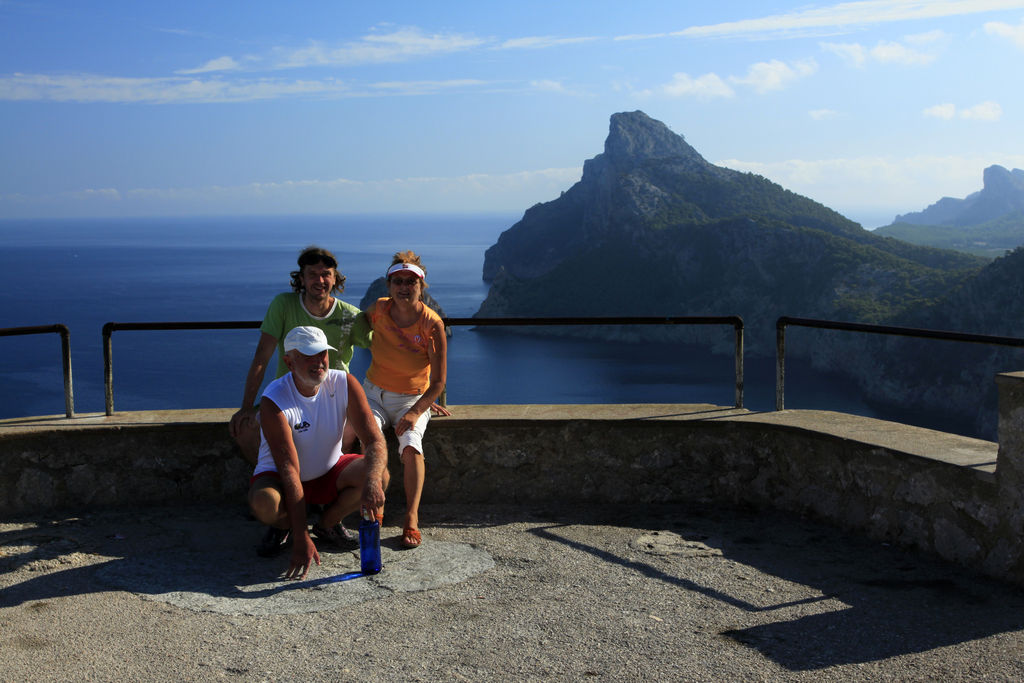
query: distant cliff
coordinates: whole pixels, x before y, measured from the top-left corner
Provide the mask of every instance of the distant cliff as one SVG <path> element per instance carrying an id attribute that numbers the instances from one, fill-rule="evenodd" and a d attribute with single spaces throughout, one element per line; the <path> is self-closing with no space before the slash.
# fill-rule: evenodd
<path id="1" fill-rule="evenodd" d="M 985 169 L 983 175 L 983 189 L 962 199 L 944 197 L 922 211 L 895 216 L 894 224 L 878 228 L 875 232 L 879 235 L 889 236 L 917 244 L 957 250 L 990 257 L 995 257 L 1024 244 L 1024 171 L 1017 169 L 1010 171 L 1001 166 L 994 165 Z"/>
<path id="2" fill-rule="evenodd" d="M 909 411 L 926 409 L 944 414 L 958 425 L 958 431 L 969 432 L 991 439 L 996 438 L 997 398 L 993 378 L 997 373 L 1024 370 L 1024 349 L 992 345 L 888 339 L 883 343 L 873 342 L 862 350 L 873 358 L 877 371 L 872 380 L 859 379 L 867 391 L 876 396 L 878 404 L 903 406 Z M 933 305 L 914 311 L 906 322 L 912 327 L 946 330 L 1010 337 L 1024 338 L 1024 248 L 1018 248 L 993 262 L 973 277 L 966 279 Z"/>
<path id="3" fill-rule="evenodd" d="M 1024 211 L 1024 170 L 1018 169 L 1008 170 L 1000 165 L 991 165 L 983 171 L 983 189 L 969 195 L 963 199 L 944 197 L 922 211 L 895 216 L 894 223 L 905 223 L 915 225 L 935 225 L 968 226 L 981 224 L 1001 217 L 1009 213 Z"/>
<path id="4" fill-rule="evenodd" d="M 762 177 L 715 166 L 664 125 L 640 112 L 613 114 L 603 153 L 585 162 L 582 179 L 555 200 L 534 206 L 486 252 L 483 274 L 492 287 L 477 316 L 740 314 L 754 333 L 753 347 L 763 346 L 779 315 L 879 321 L 898 320 L 908 309 L 936 299 L 984 262 L 963 254 L 916 246 L 878 236 L 821 204 L 791 192 Z"/>

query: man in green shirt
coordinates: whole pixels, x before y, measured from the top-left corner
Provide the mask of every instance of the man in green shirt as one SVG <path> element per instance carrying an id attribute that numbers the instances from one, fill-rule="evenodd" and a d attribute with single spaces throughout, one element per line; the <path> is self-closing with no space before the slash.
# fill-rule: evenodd
<path id="1" fill-rule="evenodd" d="M 299 269 L 291 272 L 292 291 L 277 295 L 270 304 L 260 329 L 261 335 L 246 379 L 241 408 L 231 418 L 229 430 L 247 460 L 255 466 L 260 444 L 260 431 L 256 401 L 267 367 L 276 348 L 278 352 L 276 378 L 289 371 L 284 363 L 283 339 L 292 328 L 302 326 L 314 326 L 323 330 L 331 346 L 338 350 L 329 352 L 329 368 L 346 371 L 353 354 L 353 346 L 370 347 L 370 329 L 358 308 L 335 297 L 344 290 L 345 277 L 337 270 L 337 260 L 330 251 L 311 245 L 301 252 L 297 262 Z M 351 446 L 355 436 L 346 434 L 344 446 Z"/>

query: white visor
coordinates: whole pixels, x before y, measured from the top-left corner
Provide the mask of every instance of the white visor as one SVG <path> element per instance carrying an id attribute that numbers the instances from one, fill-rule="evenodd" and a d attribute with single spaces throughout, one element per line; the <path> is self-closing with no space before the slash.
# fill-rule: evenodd
<path id="1" fill-rule="evenodd" d="M 425 274 L 421 267 L 414 264 L 404 263 L 398 263 L 390 267 L 387 272 L 387 277 L 389 277 L 393 274 L 398 272 L 407 271 L 413 273 L 421 279 L 425 279 Z"/>

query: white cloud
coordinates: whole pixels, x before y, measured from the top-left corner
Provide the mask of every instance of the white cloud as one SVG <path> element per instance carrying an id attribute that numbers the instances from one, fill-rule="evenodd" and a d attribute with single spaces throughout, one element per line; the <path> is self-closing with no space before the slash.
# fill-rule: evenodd
<path id="1" fill-rule="evenodd" d="M 98 189 L 88 189 L 70 193 L 70 196 L 80 200 L 93 200 L 95 199 L 113 201 L 119 201 L 122 197 L 121 193 L 116 188 L 102 188 Z"/>
<path id="2" fill-rule="evenodd" d="M 796 80 L 814 74 L 819 66 L 812 60 L 808 60 L 787 64 L 779 60 L 773 60 L 769 62 L 762 62 L 751 65 L 746 76 L 742 77 L 730 77 L 731 82 L 748 86 L 760 94 L 783 89 Z"/>
<path id="3" fill-rule="evenodd" d="M 264 79 L 233 81 L 179 77 L 163 78 L 135 78 L 111 77 L 88 74 L 55 76 L 36 74 L 16 74 L 0 78 L 0 100 L 75 102 L 84 103 L 103 102 L 161 104 L 176 102 L 243 102 L 301 96 L 342 96 L 350 93 L 350 89 L 342 82 L 330 79 L 320 81 Z"/>
<path id="4" fill-rule="evenodd" d="M 242 69 L 250 67 L 281 69 L 316 67 L 346 67 L 370 64 L 394 63 L 461 52 L 487 46 L 492 41 L 461 33 L 428 33 L 417 27 L 404 27 L 369 33 L 356 39 L 334 45 L 321 41 L 310 41 L 302 47 L 277 46 L 265 57 L 247 56 L 239 59 L 229 56 L 217 57 L 196 68 L 177 70 L 177 74 L 186 75 Z M 593 36 L 578 37 L 530 36 L 507 40 L 499 45 L 492 45 L 497 49 L 540 49 L 591 42 L 601 39 Z"/>
<path id="5" fill-rule="evenodd" d="M 630 34 L 613 37 L 613 41 L 629 41 L 648 40 L 664 38 L 673 36 L 672 34 L 666 33 L 658 33 L 654 34 Z"/>
<path id="6" fill-rule="evenodd" d="M 961 198 L 982 188 L 983 169 L 995 163 L 1011 168 L 1024 168 L 1024 155 L 1019 155 L 965 157 L 955 156 L 867 157 L 808 160 L 794 159 L 776 162 L 765 162 L 724 159 L 714 163 L 738 170 L 762 175 L 790 190 L 813 199 L 871 227 L 885 224 L 898 214 L 921 210 L 944 196 Z M 878 221 L 860 220 L 858 216 L 879 216 Z"/>
<path id="7" fill-rule="evenodd" d="M 907 35 L 903 38 L 907 43 L 918 46 L 924 46 L 942 42 L 948 42 L 949 38 L 949 34 L 939 29 L 921 33 Z"/>
<path id="8" fill-rule="evenodd" d="M 967 108 L 959 109 L 953 103 L 945 103 L 926 108 L 923 112 L 924 116 L 948 120 L 956 118 L 984 121 L 995 121 L 1000 119 L 1002 115 L 1002 107 L 994 101 L 986 101 Z"/>
<path id="9" fill-rule="evenodd" d="M 214 35 L 209 33 L 188 29 L 164 28 L 160 28 L 156 31 L 169 34 L 194 38 L 201 38 L 206 40 L 215 39 Z M 3 4 L 3 0 L 0 0 L 0 4 Z"/>
<path id="10" fill-rule="evenodd" d="M 276 48 L 273 60 L 275 68 L 289 68 L 319 66 L 348 66 L 375 63 L 387 63 L 458 52 L 481 46 L 485 41 L 476 37 L 451 33 L 446 34 L 440 33 L 428 34 L 415 27 L 410 27 L 379 34 L 372 33 L 357 40 L 334 47 L 315 40 L 303 48 Z"/>
<path id="11" fill-rule="evenodd" d="M 531 81 L 530 84 L 531 88 L 537 91 L 552 93 L 569 94 L 570 90 L 566 88 L 562 82 L 548 79 Z"/>
<path id="12" fill-rule="evenodd" d="M 540 169 L 504 174 L 472 174 L 450 177 L 412 177 L 375 181 L 365 181 L 342 178 L 322 180 L 289 180 L 238 185 L 179 188 L 90 189 L 47 196 L 27 196 L 23 194 L 0 194 L 0 212 L 7 217 L 60 216 L 173 215 L 261 213 L 319 213 L 386 212 L 399 205 L 415 211 L 432 212 L 502 211 L 519 212 L 525 207 L 556 198 L 581 177 L 582 167 Z"/>
<path id="13" fill-rule="evenodd" d="M 174 73 L 185 75 L 223 71 L 238 70 L 241 66 L 235 59 L 229 56 L 224 56 L 209 61 L 199 67 L 193 69 L 179 70 Z"/>
<path id="14" fill-rule="evenodd" d="M 658 88 L 655 92 L 672 97 L 693 97 L 703 100 L 735 96 L 732 88 L 714 73 L 705 74 L 695 79 L 685 73 L 676 73 L 670 82 Z M 648 91 L 641 94 L 653 94 Z"/>
<path id="15" fill-rule="evenodd" d="M 446 91 L 476 89 L 486 86 L 488 82 L 472 79 L 457 79 L 437 81 L 394 81 L 355 85 L 333 79 L 312 80 L 255 79 L 230 81 L 217 78 L 120 78 L 87 74 L 60 76 L 33 74 L 16 74 L 0 78 L 0 100 L 94 103 L 100 102 L 150 104 L 185 103 L 231 103 L 303 97 L 322 98 L 357 97 L 380 95 L 423 95 Z"/>
<path id="16" fill-rule="evenodd" d="M 915 50 L 897 42 L 887 41 L 880 41 L 870 52 L 871 56 L 880 63 L 892 63 L 912 66 L 925 65 L 934 61 L 935 55 Z"/>
<path id="17" fill-rule="evenodd" d="M 1021 23 L 1015 26 L 1001 22 L 989 22 L 984 25 L 984 29 L 986 33 L 999 37 L 1008 39 L 1016 45 L 1019 49 L 1024 49 L 1024 19 Z"/>
<path id="18" fill-rule="evenodd" d="M 10 76 L 0 76 L 0 101 L 34 101 L 94 103 L 156 104 L 187 103 L 236 103 L 266 100 L 301 98 L 329 99 L 384 96 L 413 96 L 462 91 L 491 92 L 497 89 L 496 83 L 475 79 L 422 80 L 416 81 L 381 81 L 369 83 L 352 83 L 331 78 L 316 80 L 291 80 L 276 78 L 261 78 L 228 80 L 218 77 L 127 78 L 85 74 L 51 76 L 42 74 L 14 74 Z M 572 90 L 557 80 L 537 80 L 517 86 L 535 91 L 571 95 L 583 94 Z"/>
<path id="19" fill-rule="evenodd" d="M 948 120 L 954 118 L 956 114 L 956 106 L 951 103 L 943 103 L 927 108 L 923 111 L 923 114 L 928 117 L 937 118 Z"/>
<path id="20" fill-rule="evenodd" d="M 453 79 L 442 81 L 411 81 L 405 82 L 401 81 L 383 82 L 374 83 L 369 87 L 373 90 L 392 94 L 411 95 L 417 95 L 432 94 L 444 91 L 460 90 L 470 88 L 475 88 L 485 84 L 487 82 L 471 79 Z"/>
<path id="21" fill-rule="evenodd" d="M 756 37 L 760 35 L 791 34 L 821 34 L 851 31 L 868 25 L 911 20 L 923 20 L 975 14 L 993 11 L 1024 8 L 1024 0 L 857 0 L 824 7 L 814 7 L 789 13 L 702 26 L 694 26 L 672 34 L 690 37 Z"/>
<path id="22" fill-rule="evenodd" d="M 591 42 L 599 39 L 595 37 L 558 38 L 551 36 L 538 36 L 536 37 L 527 37 L 508 40 L 501 44 L 501 49 L 539 49 Z"/>
<path id="23" fill-rule="evenodd" d="M 973 106 L 960 112 L 960 118 L 988 121 L 995 121 L 1000 119 L 1002 115 L 1002 108 L 998 103 L 991 101 L 986 101 Z"/>
<path id="24" fill-rule="evenodd" d="M 808 112 L 809 116 L 814 120 L 824 120 L 836 118 L 839 114 L 835 110 L 827 109 L 816 109 Z"/>
<path id="25" fill-rule="evenodd" d="M 858 68 L 864 66 L 869 58 L 879 63 L 912 66 L 920 66 L 929 64 L 937 58 L 937 51 L 929 52 L 919 48 L 931 47 L 936 48 L 945 42 L 946 34 L 941 31 L 931 31 L 931 32 L 905 36 L 904 43 L 892 41 L 880 41 L 871 49 L 857 43 L 836 43 L 824 42 L 819 44 L 821 48 L 838 56 L 850 65 Z"/>
<path id="26" fill-rule="evenodd" d="M 778 60 L 756 63 L 750 66 L 746 75 L 742 77 L 730 76 L 727 81 L 712 72 L 695 78 L 686 73 L 676 73 L 670 82 L 651 90 L 645 90 L 637 93 L 641 96 L 662 95 L 670 97 L 691 97 L 701 100 L 735 97 L 735 91 L 728 83 L 749 87 L 761 94 L 782 89 L 799 79 L 815 73 L 818 67 L 815 61 L 809 60 L 787 64 Z"/>
<path id="27" fill-rule="evenodd" d="M 857 67 L 861 67 L 867 62 L 868 52 L 862 45 L 855 43 L 821 43 L 820 46 L 825 50 L 835 54 L 852 66 Z"/>

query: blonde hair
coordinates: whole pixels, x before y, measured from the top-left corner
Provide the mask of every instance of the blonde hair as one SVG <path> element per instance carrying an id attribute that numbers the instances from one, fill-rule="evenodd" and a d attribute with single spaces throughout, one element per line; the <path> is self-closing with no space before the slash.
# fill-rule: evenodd
<path id="1" fill-rule="evenodd" d="M 393 256 L 391 266 L 404 263 L 412 264 L 418 266 L 424 273 L 424 277 L 422 281 L 422 289 L 424 290 L 429 287 L 425 279 L 426 269 L 422 264 L 420 256 L 411 250 L 397 252 Z"/>

